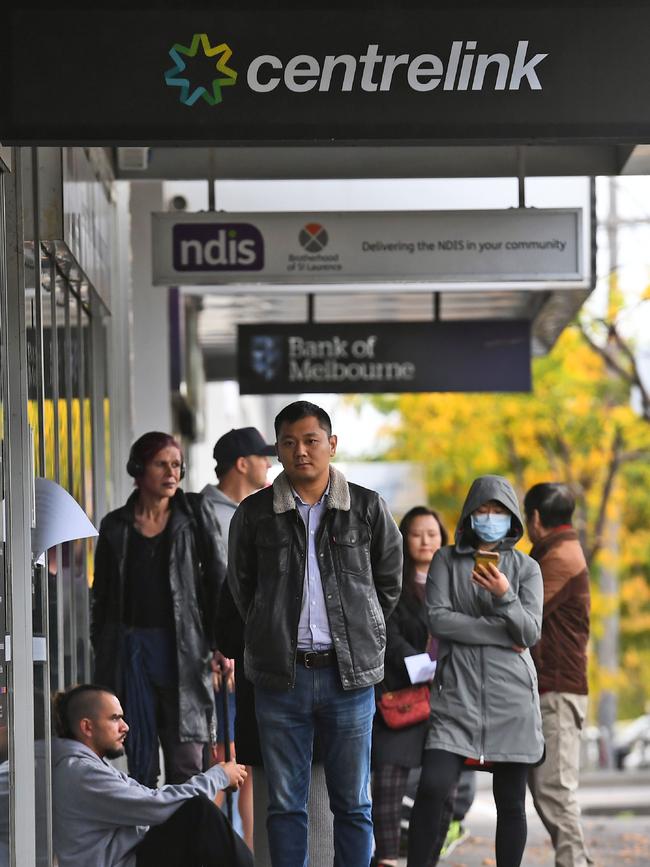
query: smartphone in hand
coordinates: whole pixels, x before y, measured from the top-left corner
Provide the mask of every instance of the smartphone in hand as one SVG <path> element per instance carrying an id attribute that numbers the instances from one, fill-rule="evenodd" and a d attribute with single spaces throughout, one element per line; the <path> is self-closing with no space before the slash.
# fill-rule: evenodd
<path id="1" fill-rule="evenodd" d="M 490 551 L 478 550 L 473 554 L 476 565 L 481 565 L 487 568 L 490 563 L 497 567 L 501 556 L 495 551 Z"/>

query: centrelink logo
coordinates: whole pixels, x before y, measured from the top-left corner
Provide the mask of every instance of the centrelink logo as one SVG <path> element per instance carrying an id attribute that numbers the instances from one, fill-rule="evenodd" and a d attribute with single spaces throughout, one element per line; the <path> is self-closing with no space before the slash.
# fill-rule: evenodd
<path id="1" fill-rule="evenodd" d="M 226 65 L 232 55 L 232 51 L 225 42 L 212 47 L 207 34 L 194 34 L 189 47 L 176 42 L 168 54 L 176 65 L 165 73 L 166 85 L 180 88 L 180 100 L 184 105 L 191 106 L 201 98 L 211 106 L 215 106 L 222 102 L 222 87 L 235 85 L 237 78 L 237 73 Z M 187 65 L 183 57 L 195 58 L 199 52 L 200 45 L 206 58 L 219 57 L 214 66 L 218 74 L 212 81 L 209 89 L 202 85 L 193 87 L 189 78 L 184 75 Z"/>
<path id="2" fill-rule="evenodd" d="M 413 56 L 407 53 L 389 54 L 380 51 L 380 44 L 369 44 L 359 56 L 348 54 L 317 56 L 301 53 L 287 59 L 271 54 L 258 55 L 249 62 L 246 72 L 246 84 L 253 93 L 264 94 L 283 89 L 293 93 L 317 92 L 390 92 L 396 84 L 419 93 L 427 93 L 439 89 L 443 91 L 517 91 L 526 87 L 533 92 L 543 90 L 537 67 L 550 55 L 530 52 L 528 40 L 519 40 L 514 49 L 492 53 L 480 52 L 477 40 L 452 41 L 447 54 L 421 53 Z M 169 52 L 177 66 L 164 75 L 168 85 L 181 87 L 181 102 L 190 106 L 201 97 L 212 106 L 222 101 L 221 87 L 236 83 L 237 74 L 225 65 L 233 53 L 225 43 L 211 47 L 206 34 L 195 34 L 190 48 L 177 44 Z M 192 88 L 189 79 L 183 75 L 186 65 L 181 55 L 195 57 L 200 43 L 207 57 L 222 53 L 215 67 L 221 75 L 213 80 L 211 93 L 204 87 Z"/>

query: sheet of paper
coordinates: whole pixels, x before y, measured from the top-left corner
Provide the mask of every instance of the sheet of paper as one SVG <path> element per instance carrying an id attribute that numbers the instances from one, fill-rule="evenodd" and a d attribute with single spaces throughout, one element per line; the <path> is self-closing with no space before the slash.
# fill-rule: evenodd
<path id="1" fill-rule="evenodd" d="M 97 536 L 98 532 L 76 500 L 61 486 L 50 480 L 38 477 L 35 481 L 35 503 L 36 525 L 32 532 L 31 551 L 38 558 L 47 550 L 62 542 Z"/>
<path id="2" fill-rule="evenodd" d="M 437 663 L 431 659 L 427 653 L 421 653 L 404 658 L 405 664 L 412 684 L 427 682 L 433 679 L 436 669 Z"/>

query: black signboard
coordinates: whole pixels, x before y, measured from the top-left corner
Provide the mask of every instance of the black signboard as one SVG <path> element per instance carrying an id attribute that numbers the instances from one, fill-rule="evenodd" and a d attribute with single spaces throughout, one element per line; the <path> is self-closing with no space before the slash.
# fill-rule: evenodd
<path id="1" fill-rule="evenodd" d="M 557 2 L 397 2 L 371 3 L 354 0 L 311 4 L 292 2 L 198 3 L 112 3 L 110 9 L 86 3 L 26 3 L 4 11 L 0 37 L 0 140 L 4 143 L 134 144 L 222 142 L 275 143 L 351 142 L 519 141 L 646 140 L 650 137 L 650 3 Z"/>
<path id="2" fill-rule="evenodd" d="M 468 392 L 490 391 L 513 392 L 529 391 L 531 387 L 530 356 L 530 323 L 526 321 L 481 321 L 475 322 L 432 322 L 240 325 L 238 329 L 238 377 L 241 394 L 282 394 L 320 392 L 348 393 L 429 392 L 435 391 Z"/>

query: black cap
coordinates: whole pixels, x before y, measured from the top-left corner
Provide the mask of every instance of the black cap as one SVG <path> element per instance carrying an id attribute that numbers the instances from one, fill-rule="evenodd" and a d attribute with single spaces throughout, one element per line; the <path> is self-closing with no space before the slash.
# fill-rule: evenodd
<path id="1" fill-rule="evenodd" d="M 213 456 L 218 465 L 232 463 L 238 458 L 253 455 L 276 456 L 275 445 L 267 444 L 258 430 L 254 426 L 231 430 L 218 439 L 213 450 Z"/>

